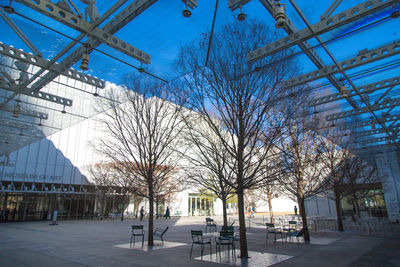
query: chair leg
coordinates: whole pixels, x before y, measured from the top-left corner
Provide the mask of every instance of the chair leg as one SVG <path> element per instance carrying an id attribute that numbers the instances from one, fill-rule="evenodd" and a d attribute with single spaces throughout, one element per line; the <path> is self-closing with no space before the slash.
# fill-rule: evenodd
<path id="1" fill-rule="evenodd" d="M 190 259 L 192 256 L 192 251 L 194 243 L 192 243 L 190 254 Z"/>
<path id="2" fill-rule="evenodd" d="M 210 259 L 212 256 L 212 249 L 211 242 L 209 243 L 210 247 Z"/>
<path id="3" fill-rule="evenodd" d="M 132 248 L 132 242 L 133 236 L 131 236 L 130 244 L 130 248 Z"/>
<path id="4" fill-rule="evenodd" d="M 144 245 L 144 234 L 142 237 L 142 248 Z"/>
<path id="5" fill-rule="evenodd" d="M 201 244 L 201 259 L 202 259 L 204 248 L 204 244 Z"/>

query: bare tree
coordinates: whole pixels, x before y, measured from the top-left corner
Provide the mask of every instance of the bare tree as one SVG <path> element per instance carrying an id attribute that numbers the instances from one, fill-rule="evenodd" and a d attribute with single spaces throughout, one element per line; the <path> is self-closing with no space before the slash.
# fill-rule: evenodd
<path id="1" fill-rule="evenodd" d="M 344 178 L 345 188 L 346 189 L 344 193 L 352 198 L 357 217 L 360 218 L 360 209 L 359 200 L 366 196 L 367 192 L 364 195 L 360 189 L 360 185 L 371 184 L 377 182 L 378 180 L 376 169 L 376 165 L 370 165 L 357 156 L 351 154 L 343 163 L 341 166 L 340 173 Z"/>
<path id="2" fill-rule="evenodd" d="M 320 144 L 321 137 L 308 127 L 309 121 L 305 118 L 291 119 L 285 126 L 280 140 L 277 146 L 280 151 L 280 164 L 282 172 L 278 177 L 278 181 L 288 194 L 288 196 L 298 203 L 300 214 L 302 218 L 303 228 L 305 229 L 304 238 L 307 241 L 311 240 L 307 228 L 307 219 L 305 205 L 305 200 L 310 197 L 322 191 L 323 187 L 321 176 L 322 171 L 321 164 L 321 157 L 317 149 Z M 308 118 L 312 121 L 314 118 Z"/>
<path id="3" fill-rule="evenodd" d="M 97 201 L 100 205 L 100 213 L 101 219 L 104 219 L 106 203 L 109 193 L 110 188 L 113 184 L 113 178 L 112 173 L 110 170 L 110 166 L 106 164 L 101 163 L 91 164 L 91 165 L 87 166 L 87 169 L 90 174 L 92 179 L 95 186 L 96 197 Z"/>
<path id="4" fill-rule="evenodd" d="M 234 195 L 234 190 L 227 182 L 228 180 L 232 180 L 234 175 L 231 167 L 229 167 L 233 161 L 230 155 L 223 144 L 220 139 L 206 124 L 202 123 L 202 118 L 197 114 L 193 114 L 186 122 L 188 127 L 185 137 L 187 144 L 191 149 L 190 153 L 184 153 L 188 163 L 185 169 L 188 178 L 189 178 L 188 182 L 192 187 L 199 188 L 209 196 L 220 198 L 223 205 L 223 222 L 224 226 L 227 226 L 227 201 Z M 220 135 L 223 135 L 222 130 Z"/>
<path id="5" fill-rule="evenodd" d="M 274 32 L 263 23 L 253 22 L 236 22 L 225 26 L 213 36 L 212 45 L 208 51 L 208 38 L 203 38 L 182 48 L 177 61 L 177 65 L 184 74 L 185 87 L 189 90 L 190 108 L 203 116 L 208 126 L 220 140 L 226 150 L 233 159 L 232 170 L 235 174 L 233 181 L 227 181 L 237 194 L 238 202 L 240 233 L 240 257 L 247 258 L 248 254 L 245 222 L 244 199 L 244 191 L 258 186 L 262 179 L 261 170 L 262 161 L 256 161 L 253 156 L 259 153 L 261 158 L 268 156 L 268 148 L 263 148 L 261 140 L 268 116 L 276 102 L 271 100 L 281 93 L 280 82 L 291 75 L 294 64 L 287 59 L 282 58 L 287 51 L 275 55 L 255 63 L 247 62 L 247 53 L 274 39 Z M 206 56 L 208 56 L 208 64 L 204 68 Z M 224 132 L 229 133 L 229 138 L 225 138 Z M 206 37 L 210 37 L 209 33 Z"/>
<path id="6" fill-rule="evenodd" d="M 184 124 L 181 119 L 181 109 L 182 105 L 180 96 L 170 87 L 160 84 L 156 80 L 142 76 L 132 76 L 126 79 L 126 86 L 130 89 L 125 91 L 123 95 L 116 95 L 111 92 L 108 98 L 102 102 L 103 115 L 102 124 L 106 133 L 105 137 L 98 140 L 98 150 L 115 164 L 115 168 L 123 175 L 130 178 L 130 186 L 133 191 L 149 200 L 148 246 L 153 246 L 153 223 L 155 194 L 157 187 L 162 179 L 168 178 L 175 168 L 179 159 L 173 149 L 176 146 Z"/>
<path id="7" fill-rule="evenodd" d="M 333 141 L 326 138 L 322 138 L 318 149 L 322 164 L 321 168 L 325 171 L 321 174 L 324 176 L 324 191 L 326 196 L 334 201 L 335 201 L 336 210 L 338 227 L 338 231 L 343 231 L 342 211 L 341 206 L 341 201 L 345 195 L 346 189 L 347 191 L 345 177 L 342 171 L 343 165 L 352 154 L 347 150 L 338 145 L 337 143 L 345 144 L 345 136 L 343 136 L 342 140 L 338 140 L 338 138 L 334 138 L 337 139 Z M 331 128 L 324 131 L 324 136 L 334 136 L 336 132 Z"/>

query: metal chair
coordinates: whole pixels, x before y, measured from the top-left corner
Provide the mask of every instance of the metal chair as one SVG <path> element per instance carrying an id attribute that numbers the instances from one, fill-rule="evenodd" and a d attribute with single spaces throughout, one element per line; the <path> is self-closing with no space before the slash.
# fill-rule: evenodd
<path id="1" fill-rule="evenodd" d="M 280 234 L 283 241 L 283 231 L 279 228 L 275 228 L 275 225 L 272 223 L 266 223 L 267 230 L 266 243 L 268 243 L 268 237 L 270 233 L 273 234 L 274 234 L 274 243 L 276 243 L 276 238 L 277 234 Z"/>
<path id="2" fill-rule="evenodd" d="M 132 231 L 131 238 L 130 247 L 132 247 L 132 240 L 134 244 L 135 243 L 135 239 L 137 236 L 141 236 L 142 238 L 142 247 L 144 244 L 144 237 L 145 231 L 143 229 L 143 225 L 133 225 L 132 227 Z"/>
<path id="3" fill-rule="evenodd" d="M 206 217 L 206 222 L 205 233 L 210 232 L 216 232 L 217 230 L 217 226 L 214 222 L 213 219 L 208 217 L 207 219 Z"/>
<path id="4" fill-rule="evenodd" d="M 289 221 L 288 224 L 289 222 L 289 226 L 288 228 L 284 228 L 283 231 L 286 239 L 286 237 L 292 238 L 294 236 L 290 234 L 293 233 L 291 232 L 297 231 L 297 221 Z"/>
<path id="5" fill-rule="evenodd" d="M 198 244 L 201 245 L 201 258 L 202 258 L 205 244 L 209 244 L 210 246 L 210 257 L 212 254 L 211 241 L 210 237 L 203 237 L 203 232 L 201 231 L 191 230 L 192 244 L 190 254 L 190 258 L 192 257 L 192 253 L 193 247 L 194 244 Z"/>
<path id="6" fill-rule="evenodd" d="M 220 257 L 221 257 L 221 246 L 228 246 L 228 252 L 229 254 L 229 250 L 232 249 L 232 255 L 235 255 L 235 247 L 234 232 L 232 231 L 221 231 L 219 237 L 218 237 L 215 239 L 216 243 L 216 249 L 219 253 Z"/>

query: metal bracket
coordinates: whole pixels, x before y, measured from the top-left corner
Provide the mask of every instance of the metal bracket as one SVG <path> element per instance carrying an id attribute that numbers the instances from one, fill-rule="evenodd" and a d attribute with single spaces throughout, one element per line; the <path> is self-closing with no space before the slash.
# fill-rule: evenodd
<path id="1" fill-rule="evenodd" d="M 339 27 L 376 12 L 389 6 L 398 1 L 398 0 L 383 1 L 379 0 L 368 0 L 347 10 L 327 19 L 311 25 L 311 29 L 307 28 L 300 30 L 272 43 L 248 53 L 248 61 L 254 61 L 273 54 L 317 36 Z"/>
<path id="2" fill-rule="evenodd" d="M 150 62 L 150 56 L 144 52 L 117 38 L 111 34 L 103 30 L 98 28 L 92 29 L 91 24 L 83 20 L 74 14 L 69 12 L 65 9 L 61 8 L 49 1 L 45 0 L 38 1 L 20 0 L 15 0 L 37 11 L 70 27 L 87 35 L 93 36 L 95 38 L 113 48 L 119 51 L 144 63 L 149 64 Z"/>
<path id="3" fill-rule="evenodd" d="M 330 121 L 342 118 L 344 118 L 370 112 L 373 111 L 385 109 L 394 107 L 400 105 L 400 98 L 396 98 L 394 99 L 390 99 L 377 104 L 371 105 L 368 107 L 364 107 L 355 109 L 348 111 L 341 112 L 329 115 L 326 118 L 327 121 Z"/>
<path id="4" fill-rule="evenodd" d="M 391 44 L 380 47 L 370 51 L 370 52 L 360 55 L 350 59 L 345 60 L 339 63 L 341 70 L 334 64 L 320 69 L 318 70 L 301 75 L 283 82 L 283 87 L 290 87 L 295 86 L 309 82 L 346 70 L 357 67 L 389 57 L 395 55 L 400 54 L 400 40 Z"/>
<path id="5" fill-rule="evenodd" d="M 58 64 L 49 64 L 49 60 L 47 60 L 29 53 L 27 53 L 20 49 L 16 49 L 10 46 L 4 44 L 0 41 L 0 53 L 6 56 L 37 66 L 41 68 L 48 69 L 57 73 L 83 82 L 97 87 L 104 88 L 105 86 L 105 81 L 89 75 L 77 71 L 73 69 L 65 69 Z"/>
<path id="6" fill-rule="evenodd" d="M 342 92 L 329 95 L 320 98 L 314 99 L 312 99 L 309 103 L 310 106 L 315 106 L 335 101 L 348 97 L 356 96 L 360 94 L 366 94 L 371 93 L 375 91 L 394 86 L 400 84 L 400 76 L 399 76 L 392 78 L 373 83 L 364 86 L 358 87 L 357 86 L 357 90 L 343 90 Z"/>

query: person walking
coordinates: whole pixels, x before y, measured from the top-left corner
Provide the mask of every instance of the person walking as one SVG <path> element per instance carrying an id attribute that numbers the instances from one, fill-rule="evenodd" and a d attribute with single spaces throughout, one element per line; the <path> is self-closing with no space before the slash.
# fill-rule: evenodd
<path id="1" fill-rule="evenodd" d="M 140 220 L 141 222 L 144 216 L 144 207 L 142 206 L 140 210 Z"/>
<path id="2" fill-rule="evenodd" d="M 251 213 L 250 217 L 254 218 L 254 207 L 251 207 Z"/>
<path id="3" fill-rule="evenodd" d="M 166 211 L 165 215 L 165 219 L 170 219 L 170 211 L 168 205 Z"/>
<path id="4" fill-rule="evenodd" d="M 297 210 L 298 212 L 297 207 L 295 204 L 294 209 L 295 214 L 297 217 Z"/>

